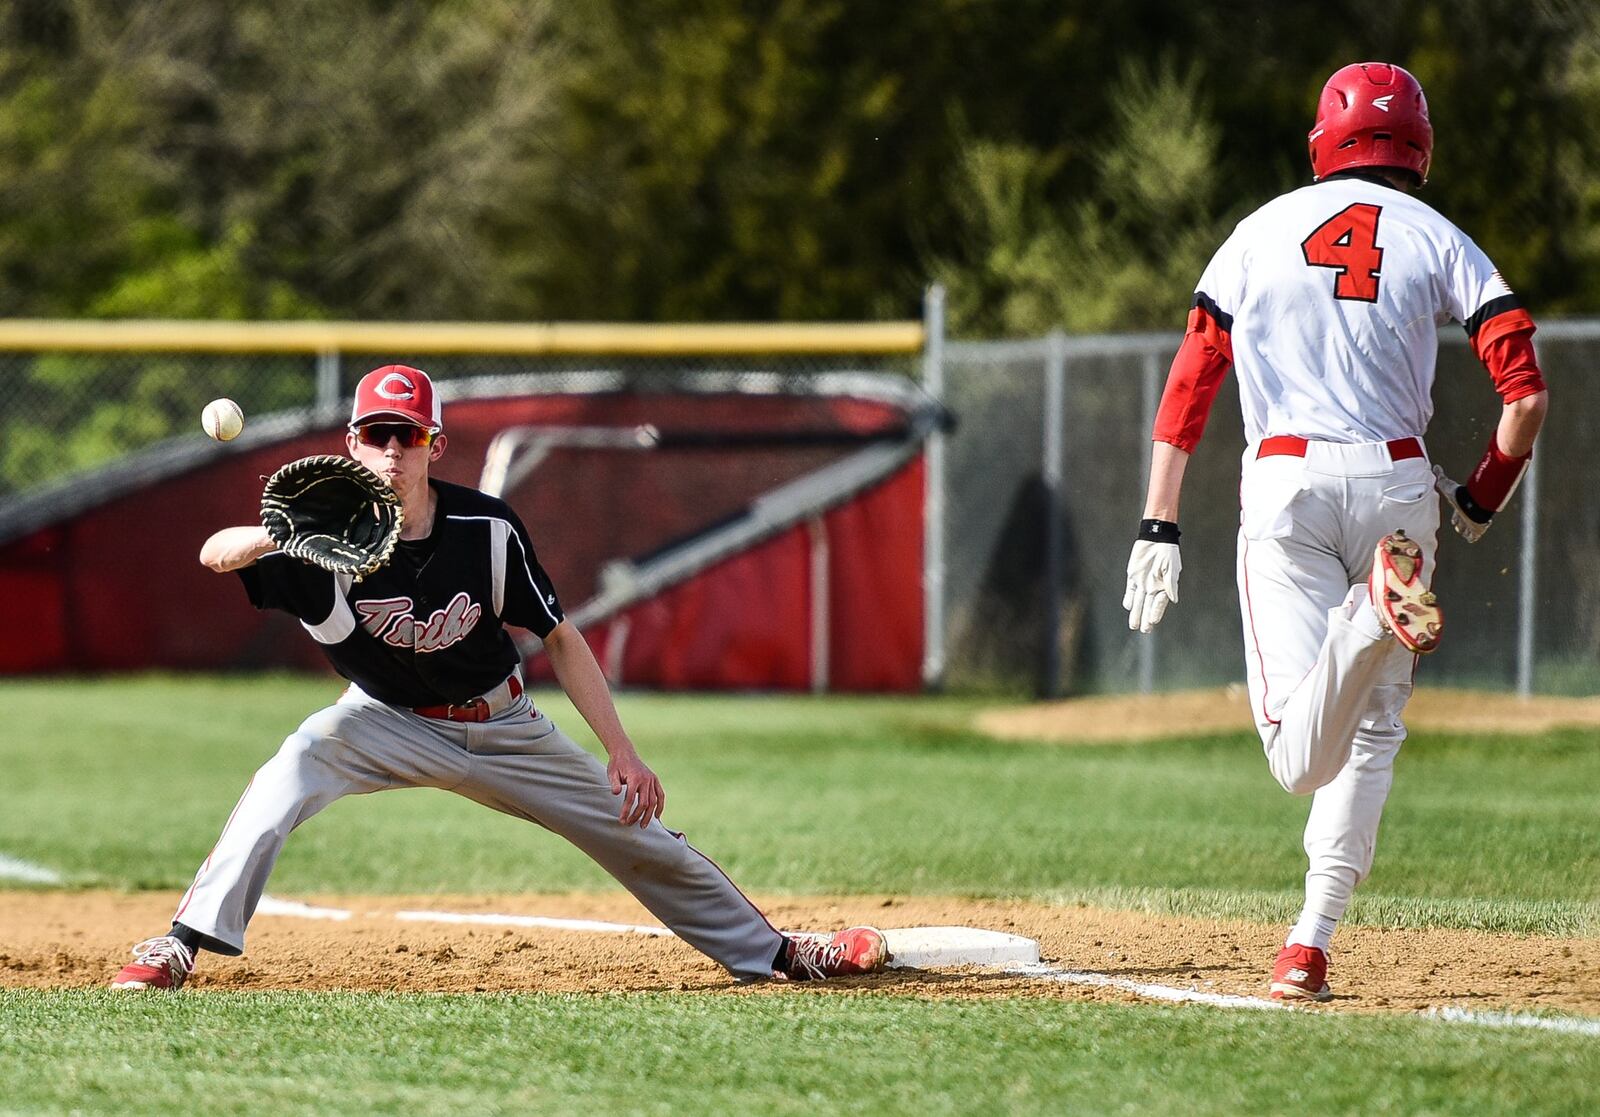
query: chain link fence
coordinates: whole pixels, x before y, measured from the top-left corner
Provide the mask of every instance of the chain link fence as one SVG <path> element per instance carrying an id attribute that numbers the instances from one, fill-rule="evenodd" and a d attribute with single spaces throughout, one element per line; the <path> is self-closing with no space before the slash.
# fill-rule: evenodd
<path id="1" fill-rule="evenodd" d="M 1233 569 L 1242 432 L 1236 388 L 1230 376 L 1185 481 L 1183 597 L 1152 637 L 1129 634 L 1121 604 L 1124 564 L 1142 504 L 1153 413 L 1178 336 L 1062 337 L 1006 342 L 944 342 L 934 314 L 924 354 L 795 353 L 778 355 L 530 356 L 388 352 L 380 361 L 352 353 L 0 352 L 0 522 L 23 503 L 36 507 L 54 491 L 123 469 L 135 451 L 205 445 L 197 420 L 204 403 L 221 395 L 237 399 L 256 428 L 273 415 L 337 422 L 359 376 L 375 363 L 411 363 L 427 369 L 449 395 L 451 382 L 477 377 L 533 377 L 550 386 L 603 373 L 618 387 L 665 388 L 688 373 L 725 372 L 743 389 L 799 388 L 824 374 L 861 370 L 923 378 L 953 416 L 953 430 L 935 439 L 929 456 L 936 489 L 928 538 L 930 680 L 951 689 L 1054 694 L 1170 689 L 1243 680 L 1243 656 Z M 1442 541 L 1438 586 L 1451 616 L 1450 640 L 1425 665 L 1434 682 L 1558 693 L 1600 693 L 1600 513 L 1599 408 L 1587 406 L 1589 370 L 1600 356 L 1600 321 L 1543 325 L 1536 339 L 1554 403 L 1529 477 L 1484 541 L 1471 548 L 1451 534 Z M 1429 454 L 1459 477 L 1472 467 L 1499 414 L 1499 401 L 1457 329 L 1443 331 Z"/>
<path id="2" fill-rule="evenodd" d="M 198 416 L 206 403 L 221 396 L 239 401 L 251 427 L 264 417 L 295 411 L 325 418 L 343 415 L 359 377 L 378 363 L 351 357 L 179 354 L 92 355 L 0 353 L 0 512 L 10 501 L 160 443 L 202 439 Z M 772 358 L 542 358 L 398 354 L 392 361 L 426 369 L 449 399 L 450 381 L 494 377 L 536 377 L 548 389 L 603 376 L 619 390 L 665 389 L 689 373 L 726 372 L 731 390 L 792 390 L 802 394 L 817 377 L 842 371 L 910 373 L 914 360 L 868 357 L 847 362 L 821 355 L 788 355 Z"/>
<path id="3" fill-rule="evenodd" d="M 209 400 L 227 396 L 241 401 L 251 416 L 308 406 L 316 400 L 316 361 L 310 357 L 257 355 L 44 353 L 0 352 L 0 508 L 8 499 L 179 435 L 199 436 L 199 412 Z"/>
<path id="4" fill-rule="evenodd" d="M 946 602 L 949 638 L 944 677 L 952 689 L 996 687 L 1045 695 L 1177 688 L 1243 681 L 1244 666 L 1234 566 L 1242 428 L 1236 383 L 1230 375 L 1186 475 L 1183 498 L 1184 568 L 1181 599 L 1150 637 L 1129 633 L 1121 606 L 1126 558 L 1142 508 L 1154 412 L 1179 335 L 947 343 L 944 353 L 945 400 L 958 421 L 946 447 Z M 1588 381 L 1600 351 L 1600 321 L 1541 326 L 1537 344 L 1553 402 L 1532 469 L 1511 505 L 1480 544 L 1469 546 L 1444 527 L 1436 584 L 1450 616 L 1450 638 L 1423 668 L 1430 683 L 1570 694 L 1600 693 L 1600 503 L 1591 496 L 1600 489 L 1600 428 Z M 1500 401 L 1457 327 L 1442 332 L 1434 419 L 1427 438 L 1430 456 L 1459 478 L 1471 470 L 1500 415 Z"/>

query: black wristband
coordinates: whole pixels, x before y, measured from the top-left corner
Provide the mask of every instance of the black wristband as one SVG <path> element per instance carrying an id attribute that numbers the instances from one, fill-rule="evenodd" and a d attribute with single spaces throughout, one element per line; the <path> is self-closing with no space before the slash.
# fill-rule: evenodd
<path id="1" fill-rule="evenodd" d="M 1164 543 L 1177 545 L 1181 534 L 1178 525 L 1174 522 L 1157 519 L 1143 519 L 1140 524 L 1137 540 Z"/>
<path id="2" fill-rule="evenodd" d="M 1467 485 L 1463 484 L 1456 489 L 1455 500 L 1461 512 L 1469 519 L 1478 524 L 1486 524 L 1490 522 L 1495 512 L 1485 508 L 1470 495 Z"/>

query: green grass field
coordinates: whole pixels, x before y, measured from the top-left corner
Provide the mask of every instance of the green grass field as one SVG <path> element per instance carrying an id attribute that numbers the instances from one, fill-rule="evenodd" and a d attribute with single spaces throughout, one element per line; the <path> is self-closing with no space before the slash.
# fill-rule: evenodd
<path id="1" fill-rule="evenodd" d="M 6 1112 L 89 1110 L 122 1113 L 260 1114 L 264 1112 L 433 1113 L 1131 1113 L 1579 1113 L 1592 1110 L 1600 1047 L 1593 1039 L 1450 1028 L 1432 1021 L 1218 1013 L 1214 1010 L 1015 1001 L 956 1003 L 861 997 L 476 996 L 208 995 L 153 999 L 104 994 L 0 995 L 0 1051 Z"/>
<path id="2" fill-rule="evenodd" d="M 66 992 L 0 992 L 0 1112 L 313 1111 L 1188 1112 L 1593 1112 L 1600 1108 L 1600 1039 L 1353 1015 L 1334 1017 L 1044 1001 L 943 1002 L 873 996 L 414 997 L 212 993 L 155 999 Z M 1298 909 L 1304 801 L 1285 796 L 1270 779 L 1253 736 L 1085 748 L 995 743 L 966 730 L 973 701 L 623 695 L 622 716 L 669 791 L 667 818 L 751 891 L 1006 896 L 1281 921 Z M 76 885 L 182 890 L 251 773 L 304 716 L 337 694 L 328 679 L 253 677 L 0 683 L 0 855 L 52 867 Z M 1600 933 L 1600 748 L 1589 733 L 1520 738 L 1415 736 L 1402 751 L 1376 869 L 1352 911 L 1350 921 L 1587 936 Z M 295 834 L 272 881 L 274 893 L 534 892 L 612 887 L 600 871 L 552 836 L 437 791 L 400 791 L 341 802 Z M 539 698 L 580 741 L 587 736 L 563 701 Z"/>

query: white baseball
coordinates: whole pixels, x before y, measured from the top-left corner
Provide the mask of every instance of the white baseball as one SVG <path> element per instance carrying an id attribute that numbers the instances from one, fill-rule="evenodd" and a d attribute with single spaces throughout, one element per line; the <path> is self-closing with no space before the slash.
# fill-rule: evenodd
<path id="1" fill-rule="evenodd" d="M 219 441 L 227 441 L 236 437 L 243 428 L 243 414 L 238 404 L 227 398 L 220 398 L 208 403 L 203 410 L 201 419 L 203 428 L 210 437 Z"/>

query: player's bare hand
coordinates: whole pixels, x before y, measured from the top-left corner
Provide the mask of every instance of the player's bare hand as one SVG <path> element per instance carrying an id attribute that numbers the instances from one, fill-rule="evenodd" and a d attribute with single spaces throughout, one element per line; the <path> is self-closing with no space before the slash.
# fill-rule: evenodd
<path id="1" fill-rule="evenodd" d="M 1436 465 L 1432 468 L 1436 479 L 1436 488 L 1451 511 L 1452 524 L 1456 532 L 1470 543 L 1478 542 L 1487 531 L 1492 520 L 1493 512 L 1481 507 L 1468 495 L 1466 487 L 1449 478 L 1440 466 Z"/>
<path id="2" fill-rule="evenodd" d="M 632 749 L 619 750 L 611 755 L 607 768 L 613 794 L 622 795 L 619 823 L 626 826 L 636 824 L 645 829 L 652 819 L 660 817 L 665 805 L 665 794 L 659 779 Z"/>
<path id="3" fill-rule="evenodd" d="M 1139 539 L 1134 545 L 1127 568 L 1127 580 L 1123 604 L 1129 615 L 1129 629 L 1149 634 L 1164 615 L 1168 605 L 1178 601 L 1178 582 L 1181 569 L 1181 558 L 1178 544 Z"/>

